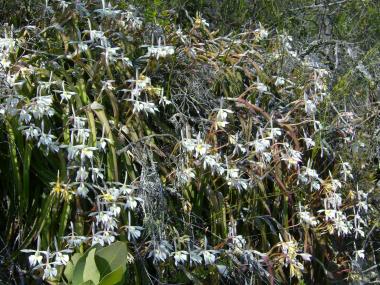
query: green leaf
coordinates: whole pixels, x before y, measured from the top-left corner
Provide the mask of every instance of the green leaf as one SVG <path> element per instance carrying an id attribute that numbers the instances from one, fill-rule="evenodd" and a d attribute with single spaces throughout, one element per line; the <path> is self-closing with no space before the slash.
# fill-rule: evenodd
<path id="1" fill-rule="evenodd" d="M 100 274 L 95 261 L 95 256 L 96 248 L 93 248 L 89 253 L 87 258 L 86 259 L 86 264 L 84 269 L 83 276 L 84 281 L 92 280 L 96 285 L 99 282 L 100 278 Z"/>
<path id="2" fill-rule="evenodd" d="M 101 280 L 99 284 L 97 285 L 110 285 L 123 284 L 124 278 L 124 276 L 126 269 L 125 265 L 122 265 L 117 268 L 117 269 L 106 275 Z"/>
<path id="3" fill-rule="evenodd" d="M 27 142 L 25 144 L 23 159 L 23 185 L 22 198 L 20 202 L 21 210 L 27 211 L 28 207 L 29 207 L 30 183 L 30 166 L 32 150 L 32 146 L 31 143 Z"/>
<path id="4" fill-rule="evenodd" d="M 82 255 L 81 253 L 76 253 L 72 255 L 70 260 L 65 267 L 64 274 L 65 278 L 66 276 L 67 281 L 71 282 L 73 278 L 73 275 L 75 267 L 78 261 Z"/>
<path id="5" fill-rule="evenodd" d="M 58 235 L 60 237 L 64 235 L 64 232 L 66 228 L 67 223 L 70 217 L 71 211 L 71 201 L 65 201 L 64 204 L 61 214 L 60 218 L 60 222 L 59 226 Z"/>
<path id="6" fill-rule="evenodd" d="M 10 194 L 13 200 L 12 202 L 16 205 L 16 201 L 20 198 L 16 196 L 19 192 L 22 200 L 23 195 L 22 194 L 22 182 L 20 172 L 21 174 L 18 156 L 18 152 L 17 148 L 15 133 L 11 123 L 7 120 L 5 120 L 5 124 L 8 137 L 9 152 L 11 169 L 12 169 L 12 180 L 14 184 L 15 194 L 11 191 Z"/>
<path id="7" fill-rule="evenodd" d="M 100 276 L 98 269 L 95 262 L 95 253 L 97 249 L 96 248 L 92 248 L 84 254 L 78 261 L 76 265 L 74 270 L 72 283 L 75 284 L 81 284 L 82 282 L 91 281 L 96 284 L 99 282 Z"/>
<path id="8" fill-rule="evenodd" d="M 83 282 L 79 285 L 97 285 L 95 283 L 90 280 Z"/>
<path id="9" fill-rule="evenodd" d="M 126 243 L 118 241 L 104 248 L 100 249 L 96 252 L 95 258 L 96 264 L 99 269 L 101 278 L 105 276 L 109 273 L 115 270 L 120 266 L 124 266 L 127 260 L 126 259 L 128 251 Z"/>

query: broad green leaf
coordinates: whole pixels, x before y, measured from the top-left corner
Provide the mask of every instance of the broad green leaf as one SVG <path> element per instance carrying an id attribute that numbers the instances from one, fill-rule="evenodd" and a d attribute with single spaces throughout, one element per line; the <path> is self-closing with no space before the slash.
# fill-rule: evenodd
<path id="1" fill-rule="evenodd" d="M 103 277 L 107 274 L 115 270 L 120 266 L 124 266 L 126 263 L 127 252 L 127 247 L 126 243 L 118 241 L 104 248 L 100 249 L 96 252 L 95 258 L 96 264 L 99 269 L 101 277 Z"/>
<path id="2" fill-rule="evenodd" d="M 83 254 L 77 253 L 76 253 L 72 255 L 70 260 L 65 267 L 64 274 L 64 275 L 69 282 L 71 282 L 73 278 L 73 275 L 75 267 L 78 261 L 82 255 Z"/>
<path id="3" fill-rule="evenodd" d="M 95 256 L 96 248 L 92 248 L 84 254 L 78 261 L 74 269 L 73 277 L 72 282 L 74 284 L 80 284 L 83 282 L 88 281 L 92 281 L 96 284 L 99 282 L 100 276 L 99 272 L 96 265 L 94 257 Z"/>
<path id="4" fill-rule="evenodd" d="M 122 265 L 117 268 L 117 269 L 106 275 L 102 278 L 99 284 L 100 285 L 110 285 L 123 284 L 125 271 L 126 269 L 125 265 Z"/>
<path id="5" fill-rule="evenodd" d="M 86 257 L 86 262 L 83 274 L 83 280 L 86 281 L 90 280 L 94 282 L 96 284 L 99 282 L 100 278 L 100 274 L 95 261 L 95 256 L 96 248 L 93 248 L 88 254 L 87 259 Z"/>
<path id="6" fill-rule="evenodd" d="M 83 282 L 79 285 L 96 285 L 96 283 L 95 283 L 90 280 Z"/>

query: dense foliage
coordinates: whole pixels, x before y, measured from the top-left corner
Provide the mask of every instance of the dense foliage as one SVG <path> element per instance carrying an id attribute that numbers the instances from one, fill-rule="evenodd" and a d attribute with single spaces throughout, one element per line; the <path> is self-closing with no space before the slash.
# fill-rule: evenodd
<path id="1" fill-rule="evenodd" d="M 95 1 L 54 1 L 3 1 L 0 48 L 0 126 L 2 141 L 0 145 L 1 187 L 0 281 L 18 284 L 149 284 L 282 284 L 379 283 L 379 173 L 380 169 L 379 70 L 379 6 L 376 1 L 178 1 Z M 357 23 L 351 23 L 351 14 L 357 15 Z"/>

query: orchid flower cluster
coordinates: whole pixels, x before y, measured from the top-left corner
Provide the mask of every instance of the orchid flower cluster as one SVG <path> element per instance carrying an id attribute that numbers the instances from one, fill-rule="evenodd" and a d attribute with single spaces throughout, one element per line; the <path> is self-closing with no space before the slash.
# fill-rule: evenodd
<path id="1" fill-rule="evenodd" d="M 152 38 L 152 44 L 151 46 L 147 46 L 147 52 L 146 57 L 154 57 L 158 60 L 160 58 L 164 58 L 168 56 L 173 55 L 175 52 L 175 50 L 173 46 L 169 46 L 165 45 L 165 39 L 163 45 L 161 45 L 161 43 L 162 39 L 160 38 L 159 37 L 157 46 L 154 46 L 153 44 L 154 38 Z"/>
<path id="2" fill-rule="evenodd" d="M 58 272 L 57 267 L 61 266 L 65 266 L 69 261 L 69 254 L 73 251 L 69 249 L 62 250 L 58 250 L 57 241 L 55 239 L 55 251 L 50 253 L 49 249 L 45 251 L 40 250 L 40 237 L 38 237 L 37 242 L 37 250 L 30 250 L 26 249 L 21 251 L 27 253 L 31 253 L 28 258 L 30 266 L 32 267 L 34 271 L 42 270 L 43 272 L 42 279 L 53 279 L 57 276 Z"/>
<path id="3" fill-rule="evenodd" d="M 6 35 L 6 37 L 0 39 L 0 66 L 2 69 L 6 69 L 10 67 L 11 63 L 11 62 L 9 59 L 9 54 L 13 49 L 15 44 L 15 40 L 12 38 L 12 34 L 8 35 Z"/>
<path id="4" fill-rule="evenodd" d="M 300 259 L 311 262 L 312 255 L 306 253 L 300 252 L 298 243 L 294 240 L 283 241 L 283 239 L 280 234 L 280 242 L 277 246 L 280 248 L 280 252 L 276 258 L 282 264 L 286 267 L 290 268 L 290 277 L 296 276 L 300 277 L 304 268 L 303 264 L 298 260 Z"/>
<path id="5" fill-rule="evenodd" d="M 135 79 L 127 80 L 135 86 L 130 90 L 125 90 L 126 92 L 130 91 L 131 97 L 130 99 L 126 99 L 126 101 L 132 102 L 133 106 L 133 113 L 145 112 L 146 115 L 150 114 L 154 114 L 160 110 L 158 108 L 154 102 L 144 101 L 140 99 L 143 95 L 143 93 L 152 93 L 160 98 L 159 103 L 160 105 L 165 106 L 171 104 L 171 101 L 165 96 L 161 87 L 153 87 L 151 84 L 151 79 L 148 77 L 143 75 L 139 75 L 136 69 L 136 75 Z"/>

